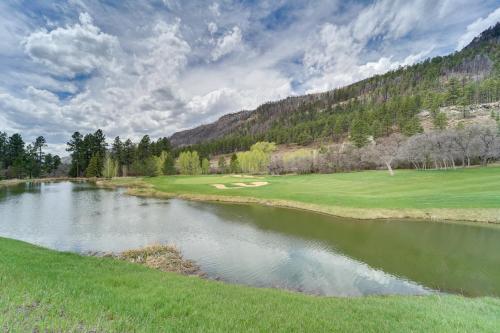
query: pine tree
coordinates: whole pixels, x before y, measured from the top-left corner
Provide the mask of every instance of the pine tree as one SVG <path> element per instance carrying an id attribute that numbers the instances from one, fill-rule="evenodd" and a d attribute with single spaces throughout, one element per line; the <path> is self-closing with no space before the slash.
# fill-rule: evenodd
<path id="1" fill-rule="evenodd" d="M 93 155 L 90 160 L 85 172 L 86 177 L 90 178 L 93 177 L 99 177 L 100 175 L 99 164 L 99 160 L 97 155 Z"/>
<path id="2" fill-rule="evenodd" d="M 355 144 L 355 146 L 359 148 L 362 147 L 368 143 L 368 139 L 367 128 L 366 124 L 363 118 L 359 117 L 356 117 L 353 121 L 351 126 L 350 137 L 351 141 Z"/>
<path id="3" fill-rule="evenodd" d="M 445 113 L 443 112 L 439 112 L 434 116 L 433 120 L 433 124 L 435 129 L 443 130 L 446 129 L 446 128 L 448 124 L 448 119 Z"/>
<path id="4" fill-rule="evenodd" d="M 452 78 L 449 82 L 448 87 L 447 100 L 449 104 L 449 105 L 453 105 L 457 104 L 458 99 L 461 97 L 461 94 L 458 80 L 456 78 Z"/>
<path id="5" fill-rule="evenodd" d="M 402 129 L 402 133 L 407 136 L 412 136 L 418 133 L 422 133 L 423 131 L 422 124 L 421 126 L 420 120 L 416 115 L 405 122 Z"/>
<path id="6" fill-rule="evenodd" d="M 176 174 L 175 163 L 174 157 L 173 157 L 172 153 L 167 153 L 163 169 L 163 173 L 166 175 L 172 175 Z"/>

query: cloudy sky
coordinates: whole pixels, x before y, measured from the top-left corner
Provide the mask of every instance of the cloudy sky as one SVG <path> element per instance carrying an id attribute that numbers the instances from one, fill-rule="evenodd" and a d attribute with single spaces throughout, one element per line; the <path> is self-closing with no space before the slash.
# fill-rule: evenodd
<path id="1" fill-rule="evenodd" d="M 0 7 L 0 129 L 9 133 L 20 132 L 28 142 L 38 135 L 45 135 L 53 152 L 64 153 L 64 144 L 75 130 L 86 133 L 101 127 L 110 138 L 116 136 L 138 138 L 146 133 L 155 138 L 211 121 L 226 113 L 253 108 L 264 102 L 292 95 L 323 91 L 354 82 L 365 77 L 419 61 L 431 56 L 447 54 L 464 46 L 478 33 L 500 20 L 500 6 L 498 0 L 346 1 L 342 0 L 316 1 L 211 1 L 161 0 L 152 1 L 76 0 L 56 1 L 2 0 Z"/>

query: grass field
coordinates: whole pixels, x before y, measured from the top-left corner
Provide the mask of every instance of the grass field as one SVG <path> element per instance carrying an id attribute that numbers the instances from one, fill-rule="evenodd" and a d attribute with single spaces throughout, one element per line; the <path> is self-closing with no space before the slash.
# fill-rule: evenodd
<path id="1" fill-rule="evenodd" d="M 171 331 L 205 332 L 214 331 L 240 332 L 244 331 L 273 332 L 279 331 L 342 332 L 497 332 L 500 325 L 500 299 L 482 298 L 471 299 L 458 296 L 331 298 L 310 296 L 276 290 L 251 288 L 157 271 L 133 264 L 108 258 L 83 257 L 75 254 L 54 252 L 17 241 L 0 238 L 0 330 L 13 332 L 38 331 L 91 331 L 148 332 Z"/>
<path id="2" fill-rule="evenodd" d="M 395 176 L 391 177 L 384 171 L 369 171 L 350 173 L 304 175 L 266 176 L 255 178 L 242 178 L 229 175 L 219 176 L 172 176 L 145 178 L 144 181 L 152 185 L 157 194 L 174 195 L 190 199 L 253 202 L 313 210 L 340 216 L 359 218 L 422 218 L 492 222 L 500 223 L 500 167 L 489 167 L 438 171 L 397 170 Z M 267 181 L 269 185 L 259 187 L 222 190 L 216 188 L 211 184 L 224 184 L 228 186 L 236 182 L 248 182 Z M 147 189 L 132 192 L 141 195 L 153 194 Z"/>

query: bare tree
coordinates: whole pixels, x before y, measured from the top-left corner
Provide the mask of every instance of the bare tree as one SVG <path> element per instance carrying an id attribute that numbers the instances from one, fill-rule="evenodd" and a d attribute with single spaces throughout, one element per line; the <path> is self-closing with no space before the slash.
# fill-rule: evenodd
<path id="1" fill-rule="evenodd" d="M 451 136 L 457 150 L 461 154 L 462 166 L 465 167 L 467 161 L 467 166 L 471 166 L 471 158 L 473 146 L 474 139 L 478 132 L 478 127 L 474 125 L 464 128 L 458 129 L 452 132 Z"/>
<path id="2" fill-rule="evenodd" d="M 496 157 L 497 147 L 498 141 L 496 133 L 496 128 L 488 126 L 484 126 L 479 129 L 478 134 L 475 140 L 475 142 L 477 145 L 479 156 L 478 156 L 483 166 L 486 166 L 490 160 Z"/>
<path id="3" fill-rule="evenodd" d="M 388 137 L 380 138 L 372 145 L 367 147 L 365 154 L 365 160 L 373 162 L 378 165 L 381 163 L 386 167 L 390 175 L 393 176 L 394 174 L 393 168 L 393 164 L 397 159 L 400 155 L 402 147 L 405 141 L 405 137 L 398 133 L 394 133 Z"/>

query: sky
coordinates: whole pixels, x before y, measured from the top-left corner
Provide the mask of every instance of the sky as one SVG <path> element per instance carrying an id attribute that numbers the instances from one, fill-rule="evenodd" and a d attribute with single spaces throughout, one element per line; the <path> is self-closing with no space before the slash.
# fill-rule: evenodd
<path id="1" fill-rule="evenodd" d="M 21 133 L 27 142 L 42 134 L 49 143 L 48 151 L 65 155 L 65 145 L 74 131 L 89 133 L 101 128 L 110 140 L 115 137 L 138 139 L 147 133 L 153 138 L 168 136 L 177 131 L 213 121 L 224 114 L 256 108 L 260 104 L 294 95 L 324 91 L 349 84 L 370 76 L 417 62 L 436 55 L 444 55 L 460 49 L 482 31 L 500 21 L 500 0 L 348 1 L 344 0 L 316 1 L 250 1 L 126 0 L 70 0 L 62 1 L 2 0 L 0 6 L 0 129 L 10 134 Z"/>

